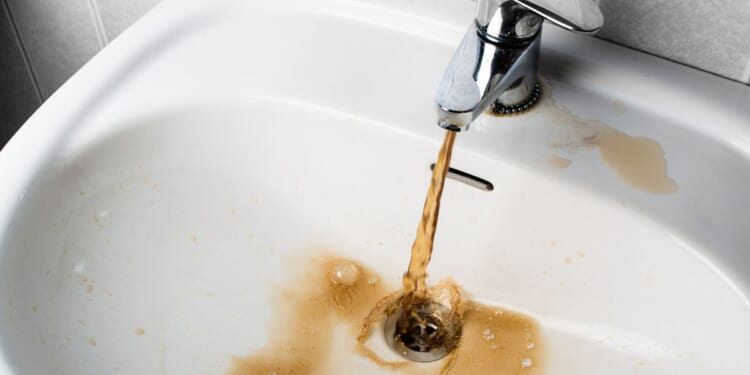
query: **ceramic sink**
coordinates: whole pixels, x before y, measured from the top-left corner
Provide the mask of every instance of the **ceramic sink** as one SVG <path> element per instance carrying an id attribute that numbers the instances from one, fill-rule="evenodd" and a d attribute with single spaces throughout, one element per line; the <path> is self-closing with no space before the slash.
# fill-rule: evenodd
<path id="1" fill-rule="evenodd" d="M 42 106 L 0 153 L 0 374 L 225 374 L 232 357 L 248 355 L 267 345 L 274 287 L 289 276 L 289 263 L 327 252 L 351 259 L 377 271 L 383 282 L 397 288 L 405 268 L 443 130 L 435 125 L 434 95 L 443 71 L 471 19 L 473 3 L 458 1 L 442 10 L 425 0 L 408 4 L 329 0 L 269 2 L 165 1 L 95 57 Z M 572 35 L 546 24 L 541 55 L 542 101 L 529 113 L 508 117 L 481 116 L 470 131 L 458 134 L 452 167 L 493 183 L 492 192 L 454 179 L 447 180 L 429 280 L 453 277 L 470 297 L 526 314 L 539 322 L 547 350 L 544 374 L 745 374 L 750 372 L 750 198 L 750 89 L 746 86 L 589 37 Z M 339 373 L 368 374 L 391 373 L 343 350 L 339 355 L 351 359 Z"/>

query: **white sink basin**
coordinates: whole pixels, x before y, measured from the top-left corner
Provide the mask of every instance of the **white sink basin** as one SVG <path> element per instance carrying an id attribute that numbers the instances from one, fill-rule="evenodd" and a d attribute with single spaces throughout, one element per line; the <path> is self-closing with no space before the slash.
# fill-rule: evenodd
<path id="1" fill-rule="evenodd" d="M 245 356 L 264 346 L 273 334 L 265 328 L 276 283 L 283 282 L 292 256 L 300 263 L 322 251 L 348 257 L 372 268 L 395 290 L 405 266 L 442 132 L 434 123 L 433 97 L 439 78 L 470 18 L 456 14 L 453 24 L 353 1 L 286 1 L 279 5 L 236 0 L 165 2 L 83 68 L 37 112 L 0 153 L 0 374 L 223 374 L 234 356 Z M 483 117 L 468 133 L 458 135 L 453 166 L 491 181 L 496 189 L 489 193 L 455 181 L 447 182 L 430 280 L 452 276 L 474 298 L 529 314 L 539 322 L 546 345 L 545 374 L 745 374 L 750 372 L 750 304 L 747 298 L 750 287 L 750 125 L 750 89 L 738 84 L 592 39 L 570 35 L 547 25 L 544 32 L 541 73 L 546 83 L 545 101 L 528 115 L 506 118 Z M 642 165 L 655 166 L 656 176 L 639 182 L 621 166 L 641 149 L 591 144 L 591 134 L 614 134 L 636 136 L 652 148 Z M 365 360 L 352 360 L 336 373 L 385 373 Z"/>

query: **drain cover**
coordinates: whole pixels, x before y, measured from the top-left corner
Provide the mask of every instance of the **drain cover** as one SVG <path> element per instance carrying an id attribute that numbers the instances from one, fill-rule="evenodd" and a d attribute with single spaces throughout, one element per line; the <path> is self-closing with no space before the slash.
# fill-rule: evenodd
<path id="1" fill-rule="evenodd" d="M 403 310 L 399 308 L 389 315 L 385 327 L 386 340 L 391 348 L 406 359 L 418 362 L 429 362 L 439 360 L 455 349 L 459 342 L 461 334 L 461 323 L 456 315 L 449 308 L 437 303 L 429 302 L 415 305 L 408 316 L 403 316 Z"/>

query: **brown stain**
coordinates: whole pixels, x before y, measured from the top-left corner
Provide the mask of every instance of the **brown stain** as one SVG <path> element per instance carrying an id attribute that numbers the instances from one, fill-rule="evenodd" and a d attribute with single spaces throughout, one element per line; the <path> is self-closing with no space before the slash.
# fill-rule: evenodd
<path id="1" fill-rule="evenodd" d="M 490 374 L 527 375 L 542 374 L 544 367 L 545 348 L 540 329 L 535 320 L 522 314 L 491 306 L 470 301 L 466 303 L 465 309 L 462 339 L 457 350 L 456 357 L 452 367 L 443 371 L 440 375 L 457 374 Z"/>
<path id="2" fill-rule="evenodd" d="M 140 336 L 141 336 L 145 334 L 145 330 L 142 328 L 137 328 L 134 330 L 134 334 Z"/>
<path id="3" fill-rule="evenodd" d="M 380 278 L 370 270 L 350 260 L 330 256 L 317 258 L 312 261 L 314 268 L 301 273 L 301 278 L 284 286 L 276 299 L 272 301 L 273 315 L 269 324 L 270 341 L 265 348 L 247 357 L 234 357 L 227 375 L 266 375 L 272 373 L 280 375 L 328 374 L 330 370 L 335 327 L 343 325 L 349 329 L 352 347 L 361 324 L 371 309 L 388 291 L 381 282 L 370 282 Z"/>
<path id="4" fill-rule="evenodd" d="M 357 341 L 356 351 L 361 355 L 369 359 L 379 367 L 393 371 L 414 365 L 412 363 L 404 360 L 394 361 L 389 361 L 382 358 L 373 350 L 367 344 L 374 332 L 382 332 L 385 320 L 389 314 L 394 312 L 401 306 L 403 293 L 400 289 L 387 295 L 379 300 L 369 312 L 367 316 L 363 319 Z"/>
<path id="5" fill-rule="evenodd" d="M 598 147 L 602 159 L 625 183 L 634 188 L 657 194 L 671 194 L 677 192 L 677 184 L 668 174 L 668 167 L 664 151 L 661 145 L 655 141 L 646 137 L 632 136 L 618 130 L 601 125 L 595 137 L 585 140 L 587 144 Z"/>
<path id="6" fill-rule="evenodd" d="M 358 339 L 358 351 L 380 367 L 399 373 L 414 374 L 456 375 L 461 374 L 507 374 L 530 375 L 541 374 L 544 367 L 546 352 L 539 325 L 533 318 L 500 307 L 487 305 L 472 301 L 451 302 L 459 311 L 462 322 L 462 332 L 457 349 L 435 364 L 403 361 L 386 361 L 365 345 L 372 334 L 382 334 L 383 321 L 387 315 L 401 306 L 401 293 L 397 291 L 381 300 L 363 323 L 362 330 Z M 450 296 L 461 295 L 458 285 L 454 281 L 447 279 L 429 288 L 429 296 L 446 295 Z"/>
<path id="7" fill-rule="evenodd" d="M 635 189 L 656 194 L 672 194 L 678 191 L 678 184 L 669 176 L 668 165 L 663 147 L 656 141 L 646 137 L 630 135 L 603 122 L 580 117 L 555 101 L 550 94 L 542 98 L 538 111 L 533 112 L 533 116 L 540 116 L 558 126 L 565 128 L 566 135 L 558 138 L 551 142 L 550 146 L 555 149 L 563 149 L 570 153 L 574 153 L 582 147 L 594 147 L 598 149 L 602 160 L 606 166 L 616 174 L 625 184 Z M 615 112 L 625 111 L 624 104 L 620 105 L 615 103 Z M 548 160 L 549 165 L 555 166 L 557 162 Z M 547 82 L 541 81 L 545 86 L 549 86 Z"/>
<path id="8" fill-rule="evenodd" d="M 94 290 L 94 287 L 92 282 L 90 282 L 86 287 L 86 291 L 88 294 L 92 294 Z"/>
<path id="9" fill-rule="evenodd" d="M 265 347 L 248 356 L 232 358 L 227 375 L 300 375 L 349 373 L 350 368 L 338 368 L 334 359 L 343 355 L 357 355 L 369 359 L 373 365 L 399 374 L 418 375 L 487 374 L 494 373 L 528 375 L 540 374 L 544 363 L 545 349 L 538 324 L 530 317 L 501 308 L 470 301 L 453 302 L 462 313 L 463 329 L 458 348 L 442 361 L 431 363 L 418 363 L 406 361 L 387 361 L 366 345 L 369 338 L 382 339 L 382 324 L 388 312 L 401 306 L 402 291 L 389 292 L 390 288 L 379 281 L 381 277 L 366 267 L 351 260 L 329 255 L 314 257 L 310 267 L 299 271 L 281 287 L 272 303 L 273 313 L 268 325 L 269 341 Z M 431 296 L 453 298 L 460 293 L 458 285 L 449 279 L 428 288 Z M 333 352 L 334 333 L 337 326 L 345 326 L 352 353 Z"/>
<path id="10" fill-rule="evenodd" d="M 551 166 L 552 167 L 559 169 L 564 169 L 569 167 L 572 163 L 573 162 L 569 159 L 564 158 L 557 155 L 552 155 L 547 158 L 547 164 Z"/>
<path id="11" fill-rule="evenodd" d="M 536 100 L 528 100 L 528 98 L 525 102 L 526 108 L 518 110 L 515 112 L 503 112 L 501 108 L 497 108 L 497 105 L 494 103 L 487 108 L 484 112 L 485 113 L 492 116 L 501 118 L 504 117 L 514 117 L 522 115 L 530 111 L 543 101 L 538 99 Z M 539 97 L 544 98 L 545 91 L 549 85 L 546 81 L 540 80 L 539 85 Z"/>
<path id="12" fill-rule="evenodd" d="M 525 375 L 536 374 L 542 367 L 542 351 L 538 327 L 532 318 L 463 300 L 461 290 L 455 282 L 449 279 L 428 288 L 426 284 L 427 268 L 430 261 L 445 178 L 449 166 L 456 133 L 447 130 L 433 173 L 407 270 L 402 279 L 403 290 L 389 294 L 378 275 L 351 260 L 334 257 L 320 257 L 313 261 L 314 269 L 301 273 L 302 279 L 293 281 L 278 294 L 279 298 L 273 302 L 273 312 L 269 328 L 270 340 L 266 347 L 248 357 L 233 357 L 228 375 L 297 375 L 342 373 L 352 369 L 335 367 L 333 359 L 346 354 L 333 351 L 335 328 L 342 325 L 347 328 L 354 351 L 384 369 L 411 374 L 438 374 L 442 375 L 499 373 Z M 465 330 L 462 335 L 449 335 L 445 342 L 448 348 L 458 347 L 442 360 L 431 364 L 419 364 L 403 360 L 391 361 L 384 359 L 366 344 L 376 331 L 384 340 L 383 321 L 401 307 L 402 313 L 396 327 L 397 333 L 413 329 L 406 323 L 414 305 L 434 301 L 449 309 L 450 324 L 442 328 L 450 331 L 458 326 Z"/>
<path id="13" fill-rule="evenodd" d="M 96 340 L 94 338 L 90 337 L 88 337 L 88 343 L 92 346 L 96 346 L 97 344 Z"/>

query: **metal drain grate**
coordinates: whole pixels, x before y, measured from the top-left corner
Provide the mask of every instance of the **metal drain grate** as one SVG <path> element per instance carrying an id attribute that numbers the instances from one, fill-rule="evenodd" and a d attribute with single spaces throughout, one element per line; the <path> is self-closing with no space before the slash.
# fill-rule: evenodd
<path id="1" fill-rule="evenodd" d="M 388 316 L 385 327 L 386 340 L 393 350 L 406 359 L 418 362 L 429 362 L 439 360 L 455 349 L 460 339 L 461 331 L 461 325 L 456 316 L 445 306 L 435 303 L 427 303 L 414 306 L 409 316 L 403 316 L 402 309 L 398 309 Z"/>

